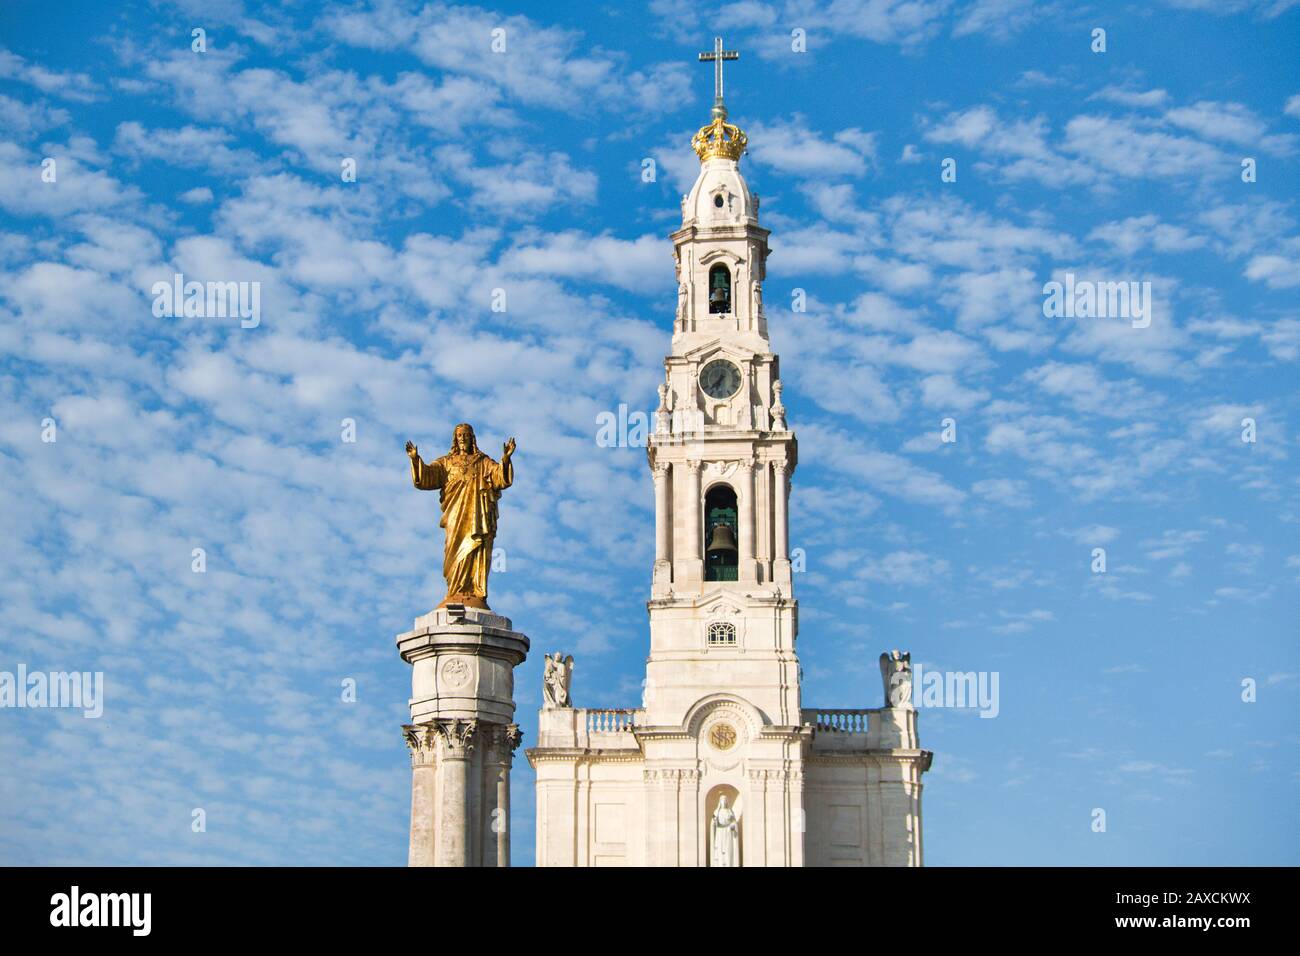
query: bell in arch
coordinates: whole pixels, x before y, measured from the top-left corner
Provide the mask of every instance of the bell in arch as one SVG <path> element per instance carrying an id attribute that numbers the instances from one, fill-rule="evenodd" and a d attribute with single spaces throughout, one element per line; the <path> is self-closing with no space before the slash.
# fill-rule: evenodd
<path id="1" fill-rule="evenodd" d="M 704 577 L 706 581 L 738 581 L 739 554 L 736 535 L 737 519 L 737 499 L 734 489 L 721 483 L 709 489 L 705 499 L 705 519 L 704 528 L 707 545 L 705 550 Z"/>
<path id="2" fill-rule="evenodd" d="M 730 552 L 734 553 L 738 551 L 734 530 L 727 524 L 719 524 L 714 527 L 711 539 L 706 550 L 710 554 L 716 552 Z"/>
<path id="3" fill-rule="evenodd" d="M 730 275 L 725 265 L 721 264 L 715 264 L 710 271 L 709 311 L 714 314 L 731 312 L 731 286 Z"/>

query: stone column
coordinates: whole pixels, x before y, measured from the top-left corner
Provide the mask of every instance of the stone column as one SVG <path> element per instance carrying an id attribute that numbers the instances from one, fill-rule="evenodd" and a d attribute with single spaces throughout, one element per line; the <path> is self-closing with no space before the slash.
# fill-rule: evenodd
<path id="1" fill-rule="evenodd" d="M 742 865 L 748 867 L 763 867 L 767 865 L 767 831 L 768 827 L 766 797 L 766 771 L 751 769 L 746 773 L 747 789 L 745 796 L 745 812 L 742 824 L 744 835 L 742 850 Z"/>
<path id="2" fill-rule="evenodd" d="M 804 867 L 806 858 L 807 818 L 804 802 L 804 774 L 802 770 L 794 770 L 789 773 L 788 779 L 791 821 L 791 840 L 789 865 L 793 867 Z"/>
<path id="3" fill-rule="evenodd" d="M 661 841 L 663 828 L 661 824 L 659 771 L 651 769 L 643 769 L 642 776 L 644 799 L 644 820 L 642 830 L 645 842 L 646 866 L 657 867 L 662 865 L 662 852 Z"/>
<path id="4" fill-rule="evenodd" d="M 741 488 L 738 505 L 740 513 L 739 518 L 739 569 L 738 580 L 753 583 L 756 579 L 756 529 L 754 459 L 739 461 L 739 475 Z"/>
<path id="5" fill-rule="evenodd" d="M 481 733 L 482 747 L 479 759 L 478 786 L 481 797 L 479 815 L 474 819 L 478 832 L 479 850 L 475 861 L 477 865 L 488 867 L 498 867 L 498 833 L 503 824 L 500 805 L 502 752 L 504 748 L 504 727 L 500 725 L 486 725 Z"/>
<path id="6" fill-rule="evenodd" d="M 510 830 L 511 826 L 509 785 L 513 751 L 518 747 L 522 737 L 519 727 L 515 724 L 510 724 L 503 728 L 497 765 L 496 794 L 497 817 L 492 821 L 492 829 L 496 837 L 495 845 L 496 863 L 497 867 L 510 867 Z"/>
<path id="7" fill-rule="evenodd" d="M 435 726 L 442 737 L 440 767 L 441 772 L 440 831 L 438 835 L 438 865 L 445 867 L 464 867 L 472 865 L 469 854 L 471 845 L 469 810 L 472 801 L 468 798 L 469 764 L 475 745 L 477 721 L 435 721 Z"/>
<path id="8" fill-rule="evenodd" d="M 779 770 L 764 771 L 763 785 L 765 814 L 768 825 L 769 842 L 766 865 L 771 867 L 788 866 L 788 847 L 792 827 L 788 817 L 786 799 L 785 771 Z"/>
<path id="9" fill-rule="evenodd" d="M 783 461 L 775 461 L 773 465 L 773 474 L 772 491 L 774 498 L 773 506 L 775 551 L 773 564 L 774 580 L 784 583 L 789 582 L 791 577 L 788 547 L 788 495 L 789 489 L 787 463 Z"/>
<path id="10" fill-rule="evenodd" d="M 679 866 L 697 867 L 704 864 L 699 855 L 700 842 L 701 817 L 703 809 L 700 799 L 700 771 L 696 769 L 681 770 L 681 786 L 679 791 L 681 830 L 679 845 Z"/>
<path id="11" fill-rule="evenodd" d="M 411 751 L 412 775 L 411 827 L 408 860 L 408 867 L 430 867 L 435 865 L 435 843 L 437 751 L 437 736 L 432 725 L 407 725 L 403 727 L 406 740 Z"/>
<path id="12" fill-rule="evenodd" d="M 698 581 L 703 579 L 701 514 L 703 505 L 701 493 L 701 473 L 702 463 L 698 460 L 687 460 L 685 463 L 687 471 L 687 483 L 685 499 L 686 509 L 685 534 L 687 538 L 684 557 L 686 563 L 685 574 L 682 579 L 686 581 Z"/>
<path id="13" fill-rule="evenodd" d="M 655 463 L 652 467 L 655 495 L 655 561 L 653 575 L 656 583 L 671 579 L 671 536 L 672 522 L 670 489 L 670 462 L 663 461 Z"/>

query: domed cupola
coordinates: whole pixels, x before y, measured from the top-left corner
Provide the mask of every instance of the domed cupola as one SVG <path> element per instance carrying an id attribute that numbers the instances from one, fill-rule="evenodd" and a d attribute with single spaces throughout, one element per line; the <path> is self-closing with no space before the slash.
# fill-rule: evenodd
<path id="1" fill-rule="evenodd" d="M 727 54 L 720 52 L 700 55 L 717 57 L 718 70 L 716 95 L 710 123 L 700 128 L 692 139 L 691 145 L 701 162 L 701 170 L 691 190 L 682 202 L 683 226 L 694 223 L 704 226 L 723 224 L 757 223 L 758 199 L 749 189 L 737 165 L 748 147 L 748 136 L 737 126 L 726 121 L 728 116 L 721 89 L 721 63 Z"/>
<path id="2" fill-rule="evenodd" d="M 722 61 L 736 56 L 721 49 L 721 40 L 715 40 L 715 51 L 701 55 L 701 59 L 715 61 L 715 99 L 709 123 L 699 128 L 690 142 L 702 165 L 690 192 L 682 198 L 682 227 L 672 234 L 678 281 L 678 305 L 674 331 L 679 345 L 691 348 L 697 338 L 711 339 L 728 332 L 749 338 L 748 346 L 761 352 L 767 350 L 767 333 L 761 291 L 768 251 L 768 231 L 758 224 L 759 197 L 752 193 L 739 169 L 739 160 L 747 149 L 748 137 L 742 129 L 729 122 L 722 92 Z"/>

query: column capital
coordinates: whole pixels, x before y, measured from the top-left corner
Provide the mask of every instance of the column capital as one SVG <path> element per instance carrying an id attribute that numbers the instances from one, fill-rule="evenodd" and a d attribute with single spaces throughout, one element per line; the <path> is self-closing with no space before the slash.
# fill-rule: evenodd
<path id="1" fill-rule="evenodd" d="M 474 748 L 478 721 L 455 718 L 435 721 L 441 735 L 444 748 L 444 755 L 452 759 L 466 759 Z"/>
<path id="2" fill-rule="evenodd" d="M 434 719 L 414 725 L 403 725 L 404 738 L 412 752 L 412 761 L 415 766 L 431 764 L 437 756 L 453 759 L 466 759 L 474 749 L 479 724 L 478 720 L 465 720 L 457 718 Z"/>
<path id="3" fill-rule="evenodd" d="M 433 766 L 436 760 L 438 742 L 436 732 L 432 726 L 428 723 L 416 725 L 402 725 L 404 739 L 410 751 L 412 767 Z"/>

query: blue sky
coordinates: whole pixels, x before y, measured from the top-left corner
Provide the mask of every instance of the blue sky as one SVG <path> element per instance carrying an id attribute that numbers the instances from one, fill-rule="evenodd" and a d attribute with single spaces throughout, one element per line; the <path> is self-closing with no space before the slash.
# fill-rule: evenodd
<path id="1" fill-rule="evenodd" d="M 805 707 L 879 707 L 878 653 L 903 647 L 928 669 L 1000 673 L 1000 715 L 922 710 L 922 742 L 937 753 L 924 796 L 928 864 L 1300 864 L 1298 714 L 1300 239 L 1300 12 L 1294 3 L 1035 4 L 1016 0 L 614 5 L 257 4 L 160 1 L 129 4 L 8 2 L 0 13 L 0 386 L 0 669 L 104 671 L 105 715 L 95 721 L 65 710 L 0 710 L 0 863 L 404 864 L 410 771 L 400 732 L 410 680 L 391 639 L 438 598 L 436 505 L 410 488 L 403 442 L 441 450 L 458 420 L 472 421 L 487 452 L 517 436 L 516 485 L 505 496 L 492 603 L 534 641 L 516 688 L 526 746 L 535 740 L 542 652 L 573 652 L 578 706 L 637 706 L 648 640 L 645 611 L 653 549 L 652 489 L 643 450 L 596 444 L 601 411 L 653 408 L 676 301 L 668 235 L 698 164 L 687 143 L 710 107 L 711 71 L 694 60 L 719 31 L 742 55 L 726 79 L 731 115 L 751 136 L 743 167 L 774 236 L 764 297 L 800 452 L 791 508 L 792 544 L 808 556 L 797 582 Z M 260 282 L 262 320 L 155 317 L 150 287 L 178 272 L 195 280 Z M 1045 317 L 1042 286 L 1064 277 L 1152 283 L 1153 320 Z M 520 753 L 514 777 L 514 862 L 532 862 L 532 773 Z M 506 53 L 490 52 L 492 29 L 506 29 Z M 942 419 L 956 420 L 957 442 L 940 442 Z M 191 572 L 193 548 L 206 550 L 207 573 Z"/>

